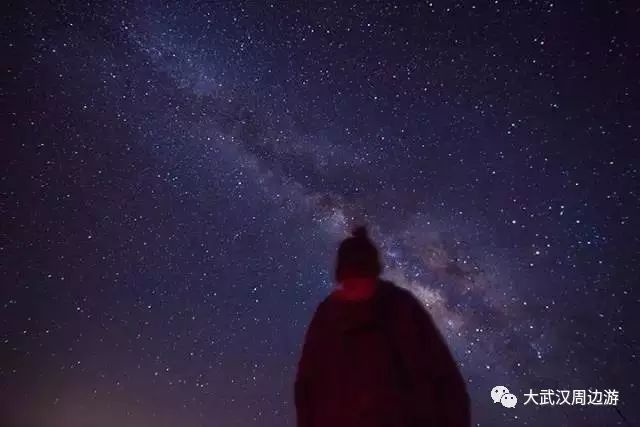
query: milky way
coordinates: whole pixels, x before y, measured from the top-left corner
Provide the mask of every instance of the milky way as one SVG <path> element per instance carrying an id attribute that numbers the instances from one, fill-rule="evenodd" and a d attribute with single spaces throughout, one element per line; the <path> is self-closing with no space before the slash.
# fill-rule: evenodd
<path id="1" fill-rule="evenodd" d="M 335 249 L 354 224 L 367 223 L 385 262 L 385 277 L 410 290 L 426 305 L 444 334 L 468 382 L 475 425 L 609 426 L 640 422 L 638 397 L 640 239 L 639 235 L 640 49 L 637 6 L 600 2 L 487 2 L 360 2 L 356 3 L 134 2 L 127 4 L 31 4 L 12 8 L 4 34 L 5 67 L 3 140 L 0 324 L 0 406 L 9 426 L 294 426 L 293 379 L 305 329 L 318 302 L 332 289 Z M 620 393 L 619 406 L 505 407 L 491 403 L 489 391 L 502 384 L 520 397 L 531 389 L 617 389 Z"/>

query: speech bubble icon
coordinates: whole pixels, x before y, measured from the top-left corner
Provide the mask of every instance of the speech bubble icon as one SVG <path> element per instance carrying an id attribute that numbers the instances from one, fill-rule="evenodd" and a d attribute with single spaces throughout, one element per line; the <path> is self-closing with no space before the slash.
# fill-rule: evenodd
<path id="1" fill-rule="evenodd" d="M 491 396 L 494 403 L 496 403 L 500 402 L 503 395 L 509 393 L 509 390 L 504 386 L 495 386 L 491 391 Z"/>
<path id="2" fill-rule="evenodd" d="M 517 402 L 517 397 L 513 394 L 507 393 L 503 395 L 502 396 L 500 401 L 504 407 L 511 408 L 515 407 Z"/>

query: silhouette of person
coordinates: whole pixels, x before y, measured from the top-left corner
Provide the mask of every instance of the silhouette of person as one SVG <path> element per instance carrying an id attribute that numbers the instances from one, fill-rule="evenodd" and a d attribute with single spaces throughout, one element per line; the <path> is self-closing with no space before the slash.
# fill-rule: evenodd
<path id="1" fill-rule="evenodd" d="M 339 246 L 335 269 L 335 279 L 339 285 L 317 307 L 305 336 L 294 387 L 297 427 L 470 427 L 470 402 L 465 383 L 447 346 L 427 311 L 411 293 L 379 277 L 383 269 L 376 246 L 370 240 L 365 226 L 359 226 Z"/>

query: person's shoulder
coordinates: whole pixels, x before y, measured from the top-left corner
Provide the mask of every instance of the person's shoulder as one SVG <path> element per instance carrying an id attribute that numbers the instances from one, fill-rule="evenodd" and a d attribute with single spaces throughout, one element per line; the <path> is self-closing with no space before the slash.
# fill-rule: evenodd
<path id="1" fill-rule="evenodd" d="M 396 303 L 405 304 L 412 304 L 419 303 L 417 299 L 412 292 L 398 285 L 391 281 L 387 280 L 381 279 L 380 284 L 382 290 L 385 298 L 389 299 Z"/>
<path id="2" fill-rule="evenodd" d="M 326 316 L 328 312 L 330 312 L 335 304 L 335 296 L 333 291 L 325 296 L 318 304 L 315 310 L 316 317 L 322 317 Z"/>
<path id="3" fill-rule="evenodd" d="M 392 306 L 394 311 L 401 317 L 407 317 L 417 319 L 431 320 L 430 314 L 422 302 L 409 290 L 390 281 L 384 280 L 381 284 L 385 294 L 384 298 L 388 304 Z"/>

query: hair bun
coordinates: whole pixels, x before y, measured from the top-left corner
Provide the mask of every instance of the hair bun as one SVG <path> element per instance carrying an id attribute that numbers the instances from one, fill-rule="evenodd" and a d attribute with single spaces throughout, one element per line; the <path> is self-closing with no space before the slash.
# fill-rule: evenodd
<path id="1" fill-rule="evenodd" d="M 352 232 L 352 236 L 356 238 L 361 238 L 368 239 L 368 234 L 366 226 L 362 225 L 363 226 L 357 226 Z"/>

